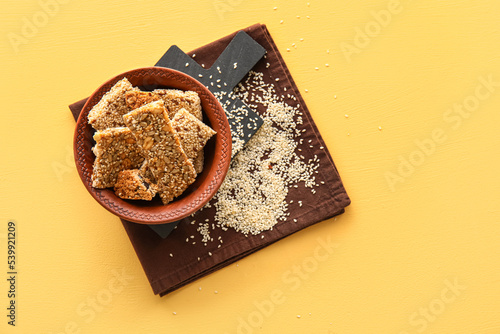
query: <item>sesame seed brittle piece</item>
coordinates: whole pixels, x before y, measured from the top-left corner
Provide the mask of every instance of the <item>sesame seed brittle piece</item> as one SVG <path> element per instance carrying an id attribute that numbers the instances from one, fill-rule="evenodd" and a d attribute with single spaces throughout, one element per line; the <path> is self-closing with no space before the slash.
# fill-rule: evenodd
<path id="1" fill-rule="evenodd" d="M 171 202 L 174 198 L 182 194 L 195 180 L 196 174 L 193 165 L 186 155 L 180 143 L 178 136 L 173 128 L 164 105 L 164 101 L 155 101 L 132 111 L 124 116 L 124 121 L 131 130 L 136 138 L 143 155 L 147 160 L 148 167 L 156 180 L 158 187 L 158 192 L 164 204 Z"/>
<path id="2" fill-rule="evenodd" d="M 157 89 L 152 92 L 156 94 L 165 102 L 165 107 L 168 111 L 168 115 L 171 120 L 179 110 L 183 108 L 192 114 L 201 121 L 202 119 L 202 112 L 201 101 L 199 96 L 196 92 L 192 91 L 185 91 L 174 89 Z"/>
<path id="3" fill-rule="evenodd" d="M 207 142 L 212 136 L 216 134 L 214 130 L 192 115 L 186 109 L 182 108 L 177 112 L 172 120 L 172 125 L 179 137 L 182 146 L 188 158 L 192 160 L 196 158 Z"/>
<path id="4" fill-rule="evenodd" d="M 123 127 L 124 125 L 122 116 L 130 111 L 130 109 L 126 103 L 125 96 L 128 92 L 137 91 L 138 89 L 133 87 L 126 77 L 117 82 L 101 99 L 90 111 L 87 118 L 90 125 L 96 130 L 104 130 L 108 128 Z"/>
<path id="5" fill-rule="evenodd" d="M 121 198 L 125 199 L 140 200 L 147 200 L 149 201 L 153 199 L 157 192 L 157 187 L 152 181 L 147 178 L 143 177 L 138 169 L 133 169 L 131 170 L 127 170 L 121 171 L 118 175 L 117 181 L 114 186 L 115 194 Z"/>
<path id="6" fill-rule="evenodd" d="M 107 188 L 115 185 L 119 172 L 123 170 L 138 168 L 142 165 L 144 158 L 140 149 L 136 144 L 136 140 L 130 129 L 123 127 L 118 127 L 96 132 L 93 137 L 97 144 L 91 149 L 96 157 L 94 163 L 92 177 L 92 186 L 96 188 Z"/>

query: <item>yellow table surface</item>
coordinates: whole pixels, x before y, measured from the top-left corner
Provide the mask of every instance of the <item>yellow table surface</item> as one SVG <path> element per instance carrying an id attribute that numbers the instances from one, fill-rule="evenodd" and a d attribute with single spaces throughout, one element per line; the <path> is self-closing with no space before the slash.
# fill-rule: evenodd
<path id="1" fill-rule="evenodd" d="M 16 0 L 2 2 L 0 51 L 1 56 L 0 181 L 0 333 L 378 333 L 410 334 L 417 333 L 500 333 L 500 129 L 500 1 L 365 0 L 353 1 L 246 1 L 240 0 L 178 1 L 129 0 L 125 1 Z M 352 202 L 344 214 L 300 232 L 162 298 L 154 295 L 120 221 L 95 202 L 84 188 L 75 169 L 72 151 L 74 121 L 66 105 L 89 95 L 105 80 L 129 69 L 153 65 L 172 43 L 187 51 L 255 23 L 266 23 L 278 46 L 335 161 Z M 8 325 L 7 241 L 9 220 L 17 223 L 16 327 Z M 332 251 L 318 256 L 317 247 L 328 241 Z"/>

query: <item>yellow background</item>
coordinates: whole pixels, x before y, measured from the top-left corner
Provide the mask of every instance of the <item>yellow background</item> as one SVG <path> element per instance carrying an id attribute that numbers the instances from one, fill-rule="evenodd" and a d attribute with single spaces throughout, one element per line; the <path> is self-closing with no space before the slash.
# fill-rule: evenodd
<path id="1" fill-rule="evenodd" d="M 2 1 L 0 32 L 1 67 L 0 196 L 0 333 L 238 333 L 455 333 L 500 334 L 500 130 L 500 30 L 498 1 L 462 1 L 406 0 L 397 5 L 388 0 L 330 1 L 242 1 L 64 0 L 58 7 L 47 7 L 52 15 L 43 14 L 45 1 Z M 74 122 L 66 105 L 85 97 L 108 78 L 130 69 L 153 65 L 170 45 L 175 44 L 187 51 L 257 22 L 266 24 L 284 57 L 336 163 L 352 202 L 345 214 L 302 231 L 163 298 L 154 296 L 120 221 L 98 205 L 84 189 L 74 167 L 72 149 Z M 8 220 L 15 220 L 18 230 L 18 302 L 17 327 L 7 326 L 6 237 Z M 334 252 L 320 261 L 313 256 L 318 245 L 329 238 L 336 246 Z M 458 117 L 453 108 L 466 102 L 471 112 Z M 107 302 L 91 311 L 90 304 L 97 297 Z M 299 279 L 293 269 L 308 268 L 311 272 Z M 35 32 L 22 27 L 35 19 L 39 25 Z M 433 131 L 442 131 L 441 140 L 432 147 Z M 117 287 L 116 273 L 126 274 L 125 283 Z M 498 84 L 488 89 L 481 81 L 489 78 Z M 418 166 L 406 170 L 402 167 L 410 158 Z M 417 141 L 428 143 L 426 155 L 417 145 Z M 26 38 L 17 47 L 11 37 Z"/>

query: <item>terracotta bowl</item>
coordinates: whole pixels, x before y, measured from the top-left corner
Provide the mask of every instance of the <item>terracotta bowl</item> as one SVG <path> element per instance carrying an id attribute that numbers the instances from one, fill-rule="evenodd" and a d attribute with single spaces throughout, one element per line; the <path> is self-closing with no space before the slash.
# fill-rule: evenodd
<path id="1" fill-rule="evenodd" d="M 77 169 L 85 187 L 98 203 L 114 214 L 128 221 L 145 224 L 162 224 L 176 221 L 190 215 L 200 209 L 213 197 L 223 181 L 227 173 L 231 158 L 231 136 L 229 124 L 224 111 L 218 101 L 206 87 L 192 77 L 175 70 L 159 67 L 149 67 L 136 69 L 120 74 L 109 80 L 97 89 L 90 97 L 83 108 L 77 122 L 74 137 L 74 153 Z M 183 194 L 167 205 L 163 205 L 157 195 L 153 201 L 144 201 L 124 200 L 115 195 L 112 189 L 98 189 L 92 187 L 91 176 L 95 157 L 91 150 L 95 144 L 93 137 L 95 131 L 87 122 L 87 117 L 90 110 L 113 85 L 126 76 L 133 86 L 137 86 L 144 90 L 153 90 L 157 88 L 171 88 L 195 91 L 200 95 L 204 117 L 204 121 L 218 133 L 210 139 L 205 147 L 205 159 L 203 172 L 198 175 L 196 180 Z"/>

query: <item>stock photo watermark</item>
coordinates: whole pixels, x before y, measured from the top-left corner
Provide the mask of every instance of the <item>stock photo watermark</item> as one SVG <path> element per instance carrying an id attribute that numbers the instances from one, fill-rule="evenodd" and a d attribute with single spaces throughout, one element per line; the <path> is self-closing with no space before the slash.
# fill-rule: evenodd
<path id="1" fill-rule="evenodd" d="M 112 271 L 112 277 L 105 286 L 96 293 L 89 296 L 87 298 L 77 305 L 75 311 L 77 318 L 68 322 L 60 329 L 55 332 L 44 332 L 44 334 L 78 334 L 82 333 L 82 323 L 87 325 L 93 322 L 97 318 L 98 314 L 103 312 L 107 309 L 111 308 L 111 304 L 117 295 L 123 292 L 126 287 L 136 278 L 126 273 L 125 268 L 122 268 L 121 271 L 115 270 Z"/>
<path id="2" fill-rule="evenodd" d="M 461 128 L 463 122 L 471 117 L 480 107 L 482 102 L 490 98 L 500 86 L 500 81 L 495 81 L 492 74 L 485 76 L 480 76 L 473 93 L 467 96 L 460 103 L 455 103 L 443 113 L 442 120 L 447 126 L 437 127 L 432 130 L 426 138 L 414 140 L 415 148 L 409 154 L 397 156 L 398 162 L 395 171 L 385 171 L 384 176 L 391 192 L 395 192 L 397 184 L 404 183 L 406 179 L 413 175 L 418 167 L 424 164 L 427 159 L 436 152 L 439 146 L 447 141 L 448 137 L 447 133 L 452 129 L 455 131 Z"/>
<path id="3" fill-rule="evenodd" d="M 51 18 L 55 17 L 61 10 L 61 5 L 65 5 L 72 0 L 39 0 L 38 5 L 39 9 L 32 14 L 28 15 L 22 17 L 18 31 L 14 32 L 8 32 L 7 37 L 13 50 L 17 55 L 20 51 L 20 47 L 27 44 L 35 38 L 39 33 L 41 29 L 47 26 Z"/>
<path id="4" fill-rule="evenodd" d="M 351 41 L 340 42 L 339 47 L 347 62 L 352 62 L 352 57 L 361 53 L 370 45 L 372 41 L 380 35 L 393 21 L 394 17 L 402 13 L 406 5 L 407 5 L 412 1 L 389 0 L 384 9 L 374 10 L 370 11 L 370 16 L 373 18 L 361 26 L 356 26 L 354 29 L 354 35 Z"/>
<path id="5" fill-rule="evenodd" d="M 72 148 L 69 144 L 66 147 L 66 152 L 64 160 L 60 161 L 53 161 L 51 165 L 53 171 L 55 175 L 59 182 L 63 182 L 65 174 L 76 172 L 76 167 Z"/>
<path id="6" fill-rule="evenodd" d="M 287 293 L 293 292 L 300 288 L 304 282 L 310 278 L 310 275 L 317 271 L 320 264 L 324 262 L 333 254 L 335 249 L 340 246 L 332 241 L 329 236 L 326 239 L 320 238 L 317 239 L 318 244 L 314 249 L 312 254 L 304 259 L 298 264 L 294 264 L 290 269 L 285 271 L 281 276 L 282 287 L 272 290 L 267 297 L 261 300 L 255 300 L 253 303 L 253 310 L 247 316 L 243 317 L 239 316 L 237 319 L 238 322 L 236 330 L 236 334 L 251 334 L 264 323 L 266 319 L 270 318 L 274 313 L 278 306 L 284 304 L 287 299 Z"/>
<path id="7" fill-rule="evenodd" d="M 214 6 L 215 11 L 221 21 L 225 19 L 224 15 L 226 14 L 225 13 L 234 11 L 244 0 L 214 0 L 213 4 Z"/>
<path id="8" fill-rule="evenodd" d="M 405 334 L 422 333 L 428 329 L 429 325 L 435 322 L 438 318 L 441 315 L 445 312 L 449 305 L 457 301 L 457 298 L 461 296 L 467 288 L 467 286 L 460 283 L 456 277 L 452 280 L 446 279 L 444 282 L 444 286 L 437 296 L 422 306 L 416 311 L 411 314 L 408 319 L 408 322 L 411 327 L 406 330 L 398 332 L 401 334 Z"/>

